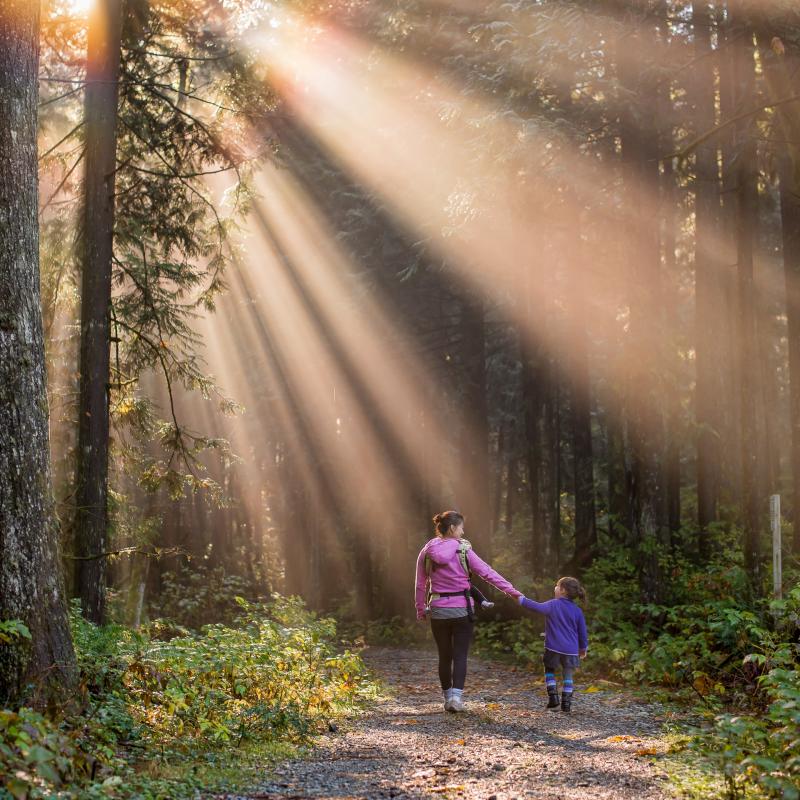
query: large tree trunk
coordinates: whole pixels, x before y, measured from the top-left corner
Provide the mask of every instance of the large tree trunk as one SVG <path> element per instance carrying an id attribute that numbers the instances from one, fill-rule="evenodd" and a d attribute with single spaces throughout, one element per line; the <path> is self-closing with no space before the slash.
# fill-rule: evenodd
<path id="1" fill-rule="evenodd" d="M 40 304 L 37 149 L 37 88 L 39 53 L 39 4 L 23 0 L 7 0 L 0 7 L 0 245 L 0 620 L 20 620 L 30 629 L 31 641 L 20 639 L 0 647 L 0 706 L 19 697 L 24 685 L 31 680 L 38 688 L 57 687 L 66 695 L 74 678 L 74 658 L 64 602 L 58 548 L 58 528 L 54 511 L 50 475 L 45 360 Z"/>
<path id="2" fill-rule="evenodd" d="M 74 537 L 77 557 L 76 588 L 80 597 L 84 616 L 93 622 L 102 623 L 105 617 L 106 562 L 108 510 L 107 502 L 109 430 L 109 390 L 110 320 L 116 156 L 116 137 L 122 17 L 122 0 L 103 0 L 97 3 L 89 24 L 85 105 L 86 131 L 86 170 L 84 186 L 84 216 L 82 232 L 83 261 L 82 268 L 79 427 L 78 437 Z"/>
<path id="3" fill-rule="evenodd" d="M 797 178 L 800 167 L 800 160 L 794 163 L 787 155 L 782 160 L 780 189 L 784 271 L 786 292 L 786 308 L 788 327 L 788 348 L 789 362 L 792 487 L 793 552 L 800 555 L 800 182 Z"/>
<path id="4" fill-rule="evenodd" d="M 758 449 L 756 407 L 755 403 L 758 371 L 754 304 L 753 255 L 758 208 L 756 133 L 752 116 L 739 121 L 735 128 L 736 159 L 733 166 L 735 171 L 738 314 L 737 346 L 739 358 L 742 476 L 743 545 L 745 565 L 754 586 L 759 587 L 761 576 L 760 525 L 758 483 Z M 735 107 L 740 114 L 753 107 L 755 74 L 751 31 L 741 2 L 730 3 L 734 45 L 733 72 Z"/>
<path id="5" fill-rule="evenodd" d="M 788 358 L 789 362 L 792 489 L 793 551 L 800 555 L 800 102 L 782 103 L 777 110 L 786 146 L 780 158 L 780 196 L 784 271 L 788 333 Z M 792 78 L 800 67 L 800 50 L 795 46 L 789 50 L 785 41 L 774 37 L 775 29 L 759 35 L 760 55 L 771 100 L 778 101 L 797 93 L 793 88 Z M 778 32 L 796 27 L 798 13 L 793 11 L 795 19 L 784 21 Z"/>
<path id="6" fill-rule="evenodd" d="M 720 438 L 722 430 L 721 410 L 723 397 L 721 376 L 722 354 L 720 347 L 723 340 L 724 289 L 716 240 L 719 223 L 719 183 L 716 141 L 712 140 L 697 147 L 695 170 L 695 339 L 696 369 L 695 412 L 697 427 L 697 481 L 699 538 L 698 547 L 701 560 L 706 561 L 710 555 L 709 526 L 717 520 L 720 485 Z M 714 62 L 711 58 L 711 17 L 707 1 L 693 5 L 694 44 L 696 65 L 694 69 L 694 115 L 697 133 L 702 134 L 714 128 L 715 122 Z"/>
<path id="7" fill-rule="evenodd" d="M 632 52 L 638 56 L 638 71 L 634 73 L 634 60 L 629 57 L 620 64 L 620 82 L 633 94 L 621 114 L 621 132 L 628 239 L 626 243 L 630 281 L 630 321 L 626 351 L 627 359 L 626 403 L 632 463 L 631 503 L 632 507 L 633 539 L 639 553 L 639 573 L 642 596 L 646 602 L 658 601 L 663 590 L 658 551 L 668 537 L 662 468 L 664 438 L 661 406 L 662 392 L 657 380 L 662 365 L 659 353 L 662 324 L 659 292 L 660 272 L 660 255 L 656 200 L 658 192 L 658 137 L 646 105 L 657 93 L 652 63 L 648 63 L 655 43 L 648 33 L 638 12 L 632 12 L 627 19 L 632 31 L 629 40 Z"/>

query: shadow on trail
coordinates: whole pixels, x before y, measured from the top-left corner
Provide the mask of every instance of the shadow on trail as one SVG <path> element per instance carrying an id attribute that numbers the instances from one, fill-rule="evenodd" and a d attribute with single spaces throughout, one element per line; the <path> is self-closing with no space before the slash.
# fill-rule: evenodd
<path id="1" fill-rule="evenodd" d="M 305 758 L 282 764 L 256 791 L 241 798 L 280 800 L 368 800 L 390 798 L 397 800 L 585 800 L 589 797 L 600 800 L 657 800 L 666 797 L 651 759 L 642 756 L 659 747 L 654 708 L 631 702 L 617 693 L 594 693 L 577 696 L 573 715 L 543 710 L 543 692 L 537 689 L 533 673 L 475 659 L 471 660 L 466 714 L 451 714 L 443 711 L 435 681 L 435 653 L 394 648 L 371 648 L 364 653 L 365 662 L 387 683 L 388 695 L 338 733 L 324 736 Z"/>

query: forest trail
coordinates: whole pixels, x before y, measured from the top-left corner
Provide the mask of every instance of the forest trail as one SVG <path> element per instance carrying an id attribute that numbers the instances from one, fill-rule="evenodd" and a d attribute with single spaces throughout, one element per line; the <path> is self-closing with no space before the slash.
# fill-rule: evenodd
<path id="1" fill-rule="evenodd" d="M 246 795 L 226 796 L 228 800 L 302 800 L 319 797 L 328 800 L 370 800 L 389 797 L 395 800 L 503 800 L 601 798 L 612 800 L 672 797 L 651 754 L 665 751 L 660 735 L 659 707 L 639 703 L 609 688 L 584 693 L 588 685 L 579 683 L 571 715 L 546 710 L 538 669 L 523 670 L 471 657 L 465 695 L 468 711 L 460 715 L 443 712 L 434 651 L 371 647 L 364 652 L 365 662 L 388 684 L 388 694 L 362 716 L 321 738 L 305 759 L 282 763 L 261 786 Z"/>

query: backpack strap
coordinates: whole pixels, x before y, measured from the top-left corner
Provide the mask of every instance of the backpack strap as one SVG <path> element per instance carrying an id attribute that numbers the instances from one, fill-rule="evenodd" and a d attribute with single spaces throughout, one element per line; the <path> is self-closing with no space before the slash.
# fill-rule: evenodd
<path id="1" fill-rule="evenodd" d="M 448 596 L 461 595 L 462 592 L 440 594 L 432 592 L 431 581 L 431 574 L 434 569 L 434 563 L 430 556 L 426 554 L 424 561 L 424 567 L 426 578 L 426 606 L 430 606 L 430 602 L 441 597 Z M 458 560 L 468 579 L 471 581 L 472 574 L 470 569 L 467 555 L 468 551 L 472 549 L 471 543 L 463 537 L 459 542 L 457 553 Z M 467 590 L 465 594 L 467 601 L 467 606 L 470 620 L 472 619 L 471 599 Z"/>
<path id="2" fill-rule="evenodd" d="M 424 560 L 424 569 L 426 577 L 426 582 L 425 586 L 426 590 L 426 597 L 425 602 L 426 608 L 430 608 L 431 601 L 433 598 L 431 587 L 431 574 L 433 570 L 433 562 L 430 556 L 426 553 Z"/>
<path id="3" fill-rule="evenodd" d="M 467 554 L 472 548 L 471 542 L 463 538 L 459 541 L 458 556 L 459 561 L 468 579 L 471 581 L 472 574 L 469 565 Z"/>

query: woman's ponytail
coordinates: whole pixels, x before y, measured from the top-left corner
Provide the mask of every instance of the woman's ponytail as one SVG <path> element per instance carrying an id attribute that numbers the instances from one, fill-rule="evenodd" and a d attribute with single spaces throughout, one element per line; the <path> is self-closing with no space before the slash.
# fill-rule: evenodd
<path id="1" fill-rule="evenodd" d="M 459 512 L 451 510 L 436 514 L 433 519 L 436 535 L 442 537 L 447 534 L 451 526 L 457 526 L 464 522 L 464 517 Z"/>

